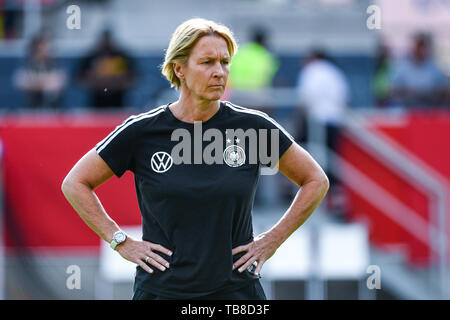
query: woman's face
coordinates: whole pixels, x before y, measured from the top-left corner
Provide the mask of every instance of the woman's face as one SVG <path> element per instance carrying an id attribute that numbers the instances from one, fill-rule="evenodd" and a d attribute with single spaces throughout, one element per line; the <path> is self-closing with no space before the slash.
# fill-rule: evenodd
<path id="1" fill-rule="evenodd" d="M 196 97 L 201 100 L 214 101 L 220 99 L 224 92 L 228 78 L 231 59 L 228 50 L 226 41 L 221 36 L 204 36 L 198 40 L 192 49 L 186 64 L 178 64 L 175 70 L 181 72 L 181 76 L 184 81 L 182 85 L 183 90 L 187 90 L 187 93 Z"/>

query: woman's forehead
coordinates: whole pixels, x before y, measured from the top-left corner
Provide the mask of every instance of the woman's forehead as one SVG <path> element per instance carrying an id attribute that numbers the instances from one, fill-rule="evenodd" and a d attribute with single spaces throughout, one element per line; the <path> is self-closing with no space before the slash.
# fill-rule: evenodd
<path id="1" fill-rule="evenodd" d="M 191 56 L 194 56 L 198 58 L 205 57 L 230 57 L 228 50 L 227 42 L 222 37 L 218 36 L 205 36 L 200 38 L 192 49 Z"/>

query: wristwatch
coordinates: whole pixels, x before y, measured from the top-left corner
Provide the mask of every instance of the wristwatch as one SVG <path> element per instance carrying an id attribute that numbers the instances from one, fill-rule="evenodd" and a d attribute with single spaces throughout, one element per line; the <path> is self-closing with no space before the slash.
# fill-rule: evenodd
<path id="1" fill-rule="evenodd" d="M 127 238 L 127 236 L 125 232 L 121 231 L 118 231 L 114 233 L 113 238 L 110 244 L 110 247 L 114 250 L 120 244 L 124 242 Z"/>

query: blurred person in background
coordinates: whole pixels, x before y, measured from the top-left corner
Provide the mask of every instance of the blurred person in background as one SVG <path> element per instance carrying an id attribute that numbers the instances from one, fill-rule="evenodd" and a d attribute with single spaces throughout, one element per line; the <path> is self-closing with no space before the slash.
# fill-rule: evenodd
<path id="1" fill-rule="evenodd" d="M 421 33 L 414 36 L 410 54 L 401 58 L 394 64 L 391 77 L 391 94 L 394 104 L 409 108 L 437 107 L 444 104 L 446 91 L 449 85 L 448 81 L 436 64 L 431 53 L 431 37 L 425 34 Z"/>
<path id="2" fill-rule="evenodd" d="M 372 80 L 372 88 L 374 95 L 375 101 L 375 105 L 380 108 L 388 107 L 390 104 L 390 92 L 391 94 L 390 86 L 391 58 L 389 50 L 386 44 L 380 43 L 378 47 L 376 56 L 375 61 L 375 67 L 374 74 Z"/>
<path id="3" fill-rule="evenodd" d="M 271 88 L 273 83 L 274 76 L 279 68 L 279 62 L 276 56 L 269 51 L 267 44 L 268 32 L 262 27 L 258 26 L 251 29 L 251 40 L 239 46 L 239 50 L 233 59 L 233 62 L 230 68 L 229 83 L 224 99 L 233 99 L 240 103 L 271 114 L 272 110 L 271 106 L 267 104 L 270 99 L 270 93 L 266 89 Z M 274 205 L 283 195 L 273 193 L 273 189 L 278 188 L 275 184 L 284 183 L 275 181 L 269 177 L 263 177 L 256 194 L 256 203 L 266 205 Z"/>
<path id="4" fill-rule="evenodd" d="M 83 157 L 72 169 L 64 180 L 62 187 L 65 196 L 86 223 L 104 240 L 125 259 L 138 264 L 135 281 L 133 299 L 244 299 L 265 300 L 266 296 L 259 280 L 259 274 L 264 263 L 291 234 L 305 222 L 322 200 L 328 190 L 328 180 L 322 169 L 308 153 L 294 142 L 293 138 L 278 124 L 264 113 L 220 100 L 225 91 L 231 60 L 237 49 L 233 34 L 227 27 L 205 19 L 191 19 L 178 26 L 171 38 L 161 73 L 181 92 L 178 100 L 129 118 Z M 254 164 L 246 160 L 249 146 L 237 147 L 241 140 L 226 130 L 253 128 L 279 132 L 277 144 L 259 140 L 259 144 L 278 151 L 278 155 L 269 166 L 278 168 L 287 177 L 301 187 L 291 205 L 280 220 L 269 230 L 253 238 L 252 211 L 254 196 L 262 165 L 260 157 Z M 117 224 L 109 217 L 93 191 L 114 175 L 120 177 L 128 170 L 134 172 L 138 201 L 142 216 L 143 240 L 133 239 L 122 232 Z M 224 159 L 225 163 L 192 163 L 192 158 L 177 164 L 170 155 L 178 143 L 172 138 L 174 131 L 182 128 L 195 135 L 194 122 L 201 122 L 202 126 L 217 130 L 228 139 L 220 144 L 219 159 Z M 200 145 L 200 152 L 188 150 L 189 155 L 203 154 L 204 145 Z"/>
<path id="5" fill-rule="evenodd" d="M 22 32 L 21 21 L 23 18 L 23 12 L 22 5 L 20 1 L 12 0 L 0 0 L 0 39 L 16 39 L 20 37 Z"/>
<path id="6" fill-rule="evenodd" d="M 324 143 L 326 147 L 332 151 L 337 153 L 337 144 L 340 128 L 350 101 L 350 93 L 348 81 L 342 70 L 320 49 L 314 49 L 306 59 L 304 64 L 298 75 L 296 87 L 298 98 L 299 109 L 296 111 L 297 127 L 296 139 L 301 143 Z M 330 192 L 326 203 L 331 210 L 340 210 L 344 204 L 342 202 L 342 194 L 338 179 L 331 171 L 326 169 L 327 175 L 330 181 Z M 309 136 L 312 126 L 320 125 L 321 128 L 325 130 L 324 135 L 324 141 L 314 141 L 318 138 Z M 326 158 L 329 164 L 330 159 Z"/>
<path id="7" fill-rule="evenodd" d="M 50 55 L 50 44 L 47 38 L 43 35 L 38 35 L 32 39 L 29 48 L 25 65 L 17 70 L 13 75 L 13 83 L 19 89 L 24 92 L 28 107 L 35 108 L 61 108 L 61 100 L 67 81 L 67 76 L 65 71 L 58 67 Z"/>
<path id="8" fill-rule="evenodd" d="M 233 63 L 230 70 L 230 83 L 231 89 L 238 90 L 258 90 L 270 87 L 272 84 L 273 78 L 279 67 L 279 61 L 267 48 L 267 35 L 265 30 L 260 27 L 253 29 L 251 41 L 240 46 L 239 51 L 233 59 Z"/>
<path id="9" fill-rule="evenodd" d="M 136 73 L 132 59 L 121 49 L 117 45 L 113 43 L 111 32 L 106 29 L 102 34 L 98 42 L 98 46 L 86 57 L 81 62 L 80 68 L 77 74 L 77 78 L 82 86 L 90 90 L 90 94 L 89 107 L 98 108 L 119 108 L 124 107 L 126 92 L 131 89 L 135 81 Z"/>

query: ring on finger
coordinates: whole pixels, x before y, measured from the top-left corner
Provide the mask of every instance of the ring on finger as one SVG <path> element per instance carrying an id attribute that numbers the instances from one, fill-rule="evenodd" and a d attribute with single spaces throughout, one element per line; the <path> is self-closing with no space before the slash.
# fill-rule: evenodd
<path id="1" fill-rule="evenodd" d="M 145 262 L 148 263 L 148 260 L 151 258 L 147 256 L 145 259 Z"/>

